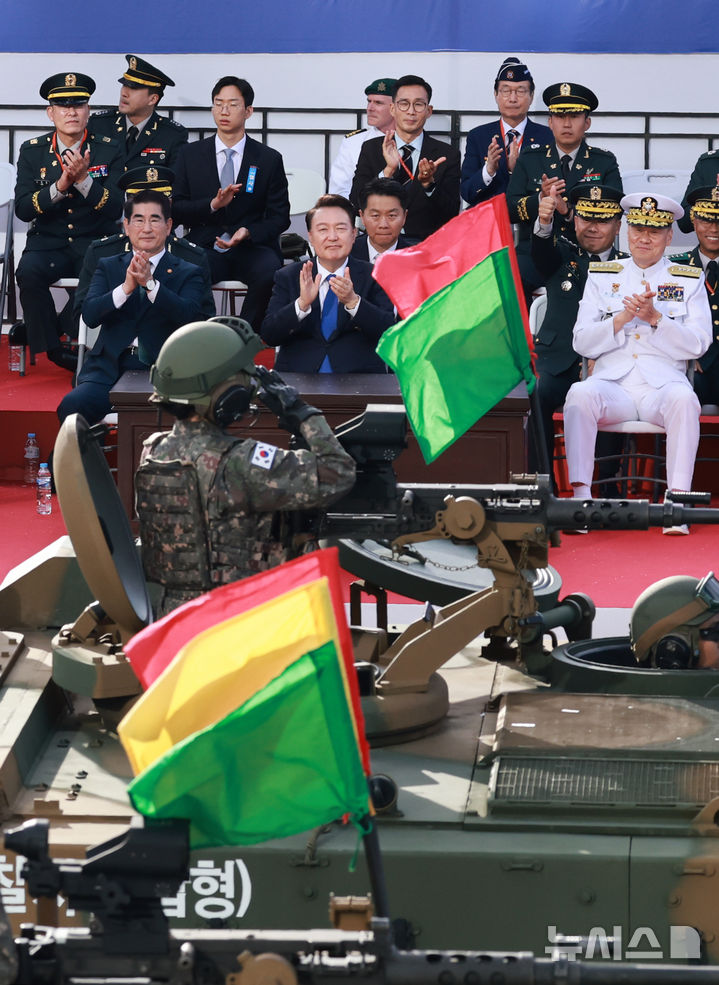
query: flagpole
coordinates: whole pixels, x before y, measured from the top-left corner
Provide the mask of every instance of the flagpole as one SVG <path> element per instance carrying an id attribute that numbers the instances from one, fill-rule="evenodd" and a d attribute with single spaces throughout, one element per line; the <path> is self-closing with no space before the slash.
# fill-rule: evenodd
<path id="1" fill-rule="evenodd" d="M 365 831 L 363 835 L 363 841 L 367 866 L 370 879 L 370 884 L 374 906 L 375 916 L 390 918 L 386 879 L 376 825 L 376 815 L 373 819 L 368 813 L 362 820 L 362 826 Z"/>

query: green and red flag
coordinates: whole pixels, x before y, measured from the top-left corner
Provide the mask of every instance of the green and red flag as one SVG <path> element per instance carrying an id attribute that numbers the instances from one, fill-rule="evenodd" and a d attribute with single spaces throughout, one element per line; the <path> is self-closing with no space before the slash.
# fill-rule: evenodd
<path id="1" fill-rule="evenodd" d="M 218 606 L 217 596 L 245 596 L 221 621 L 191 628 L 199 609 L 191 603 L 176 609 L 169 637 L 185 642 L 121 722 L 118 731 L 136 776 L 128 790 L 135 808 L 145 816 L 188 818 L 192 847 L 250 843 L 295 834 L 346 815 L 358 825 L 371 811 L 367 787 L 368 755 L 351 654 L 343 653 L 342 635 L 349 635 L 343 608 L 338 621 L 331 585 L 333 577 L 339 585 L 337 554 L 333 548 L 313 565 L 288 564 L 263 573 L 261 581 L 238 593 L 244 581 L 218 589 L 204 597 Z M 158 623 L 161 646 L 165 646 L 169 628 Z"/>
<path id="2" fill-rule="evenodd" d="M 464 212 L 418 246 L 382 256 L 375 266 L 375 275 L 401 312 L 410 312 L 403 321 L 385 331 L 376 350 L 397 375 L 408 417 L 428 465 L 522 381 L 531 394 L 535 384 L 526 313 L 506 207 L 502 197 Z"/>

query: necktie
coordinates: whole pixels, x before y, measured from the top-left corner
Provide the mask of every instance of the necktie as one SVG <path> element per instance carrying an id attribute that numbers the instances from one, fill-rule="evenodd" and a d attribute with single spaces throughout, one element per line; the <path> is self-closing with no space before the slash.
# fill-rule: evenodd
<path id="1" fill-rule="evenodd" d="M 507 132 L 506 141 L 506 149 L 508 152 L 513 142 L 518 138 L 519 134 L 517 130 L 511 129 Z"/>
<path id="2" fill-rule="evenodd" d="M 711 294 L 715 292 L 717 285 L 717 262 L 714 260 L 710 260 L 707 264 L 705 274 L 706 284 L 708 289 Z"/>
<path id="3" fill-rule="evenodd" d="M 234 172 L 233 159 L 234 151 L 228 147 L 224 149 L 225 158 L 220 177 L 220 185 L 223 189 L 234 183 L 235 177 Z"/>
<path id="4" fill-rule="evenodd" d="M 329 285 L 330 279 L 336 275 L 330 273 L 324 282 L 328 284 L 327 293 L 322 307 L 321 318 L 321 329 L 323 337 L 328 340 L 335 331 L 337 327 L 338 309 L 338 298 Z M 320 373 L 328 373 L 332 371 L 328 356 L 325 356 L 319 370 Z"/>
<path id="5" fill-rule="evenodd" d="M 560 165 L 561 165 L 562 176 L 566 183 L 569 177 L 571 166 L 571 159 L 570 155 L 566 154 L 561 157 Z"/>
<path id="6" fill-rule="evenodd" d="M 128 130 L 126 140 L 126 149 L 129 151 L 134 145 L 137 139 L 138 135 L 138 130 L 137 126 L 132 125 Z"/>
<path id="7" fill-rule="evenodd" d="M 593 252 L 590 256 L 590 262 L 600 262 L 601 259 L 600 256 Z"/>
<path id="8" fill-rule="evenodd" d="M 412 164 L 411 160 L 413 151 L 413 147 L 406 143 L 401 149 L 402 157 L 402 161 L 405 167 L 399 166 L 397 178 L 401 183 L 405 183 L 410 180 L 413 173 Z"/>

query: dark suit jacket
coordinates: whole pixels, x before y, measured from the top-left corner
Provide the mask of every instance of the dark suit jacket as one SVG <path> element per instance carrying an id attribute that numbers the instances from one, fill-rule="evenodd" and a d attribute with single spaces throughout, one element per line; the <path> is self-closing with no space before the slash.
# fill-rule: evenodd
<path id="1" fill-rule="evenodd" d="M 226 232 L 231 234 L 244 225 L 249 230 L 252 244 L 269 246 L 282 258 L 279 242 L 280 235 L 290 225 L 290 211 L 287 180 L 281 155 L 276 151 L 247 136 L 243 157 L 237 181 L 241 186 L 235 197 L 229 205 L 213 214 L 210 205 L 220 186 L 215 153 L 215 135 L 204 140 L 186 144 L 181 149 L 175 165 L 176 178 L 173 187 L 173 219 L 185 227 L 185 234 L 192 242 L 209 249 L 213 248 L 216 237 Z M 253 185 L 248 179 L 251 166 L 255 168 Z"/>
<path id="2" fill-rule="evenodd" d="M 507 165 L 506 152 L 501 155 L 496 173 L 490 184 L 486 186 L 482 178 L 482 173 L 492 139 L 496 136 L 502 145 L 502 135 L 499 119 L 472 129 L 468 134 L 465 155 L 461 172 L 461 191 L 462 197 L 470 207 L 506 192 L 510 177 Z M 553 134 L 548 127 L 528 119 L 526 124 L 520 149 L 520 155 L 527 150 L 554 143 Z"/>
<path id="3" fill-rule="evenodd" d="M 119 377 L 119 358 L 137 336 L 140 343 L 140 357 L 148 364 L 154 362 L 164 341 L 179 327 L 203 317 L 202 303 L 207 287 L 207 278 L 199 267 L 166 252 L 157 266 L 154 276 L 160 285 L 154 302 L 149 302 L 143 289 L 137 288 L 120 309 L 115 308 L 112 298 L 113 289 L 123 282 L 131 259 L 131 253 L 100 259 L 81 312 L 89 327 L 102 326 L 97 340 L 85 360 L 77 381 L 113 384 Z"/>
<path id="4" fill-rule="evenodd" d="M 426 238 L 460 212 L 460 153 L 448 144 L 438 140 L 425 131 L 420 157 L 432 160 L 447 157 L 446 161 L 438 167 L 432 192 L 428 194 L 416 179 L 407 183 L 408 199 L 408 215 L 404 230 L 407 236 L 418 241 Z M 377 177 L 385 165 L 382 149 L 383 136 L 367 140 L 362 146 L 350 195 L 351 200 L 358 209 L 360 190 L 371 180 Z M 403 181 L 404 171 L 398 180 Z M 415 163 L 415 175 L 419 162 Z"/>
<path id="5" fill-rule="evenodd" d="M 383 332 L 395 321 L 391 301 L 372 277 L 372 267 L 369 263 L 350 257 L 348 265 L 355 291 L 362 299 L 354 320 L 346 311 L 343 305 L 339 305 L 337 330 L 327 341 L 321 332 L 321 311 L 318 297 L 315 301 L 308 316 L 299 322 L 295 309 L 295 302 L 299 296 L 299 279 L 302 262 L 294 263 L 279 270 L 275 275 L 272 295 L 260 332 L 262 338 L 270 346 L 281 346 L 274 367 L 280 372 L 317 372 L 327 355 L 334 373 L 366 373 L 387 372 L 387 366 L 374 351 Z M 313 261 L 313 274 L 317 273 L 316 261 Z"/>
<path id="6" fill-rule="evenodd" d="M 350 255 L 351 256 L 369 263 L 368 237 L 366 233 L 362 233 L 356 237 Z M 408 246 L 414 245 L 417 241 L 402 234 L 399 235 L 396 249 L 402 249 Z"/>
<path id="7" fill-rule="evenodd" d="M 713 341 L 707 350 L 698 360 L 703 371 L 707 371 L 714 366 L 714 372 L 716 372 L 719 355 L 719 312 L 713 308 L 717 304 L 716 295 L 712 295 L 705 280 L 705 285 L 712 318 Z M 684 254 L 678 254 L 670 258 L 676 262 L 703 269 L 699 246 Z"/>

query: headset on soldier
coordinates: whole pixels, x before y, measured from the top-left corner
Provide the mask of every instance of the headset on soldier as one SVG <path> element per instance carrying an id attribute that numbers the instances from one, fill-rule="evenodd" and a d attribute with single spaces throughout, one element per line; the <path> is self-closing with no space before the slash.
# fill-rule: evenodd
<path id="1" fill-rule="evenodd" d="M 719 582 L 712 571 L 702 579 L 686 576 L 675 576 L 663 579 L 648 587 L 637 599 L 631 613 L 630 630 L 633 651 L 638 663 L 668 670 L 719 667 Z M 716 650 L 715 654 L 708 653 L 710 649 Z"/>

